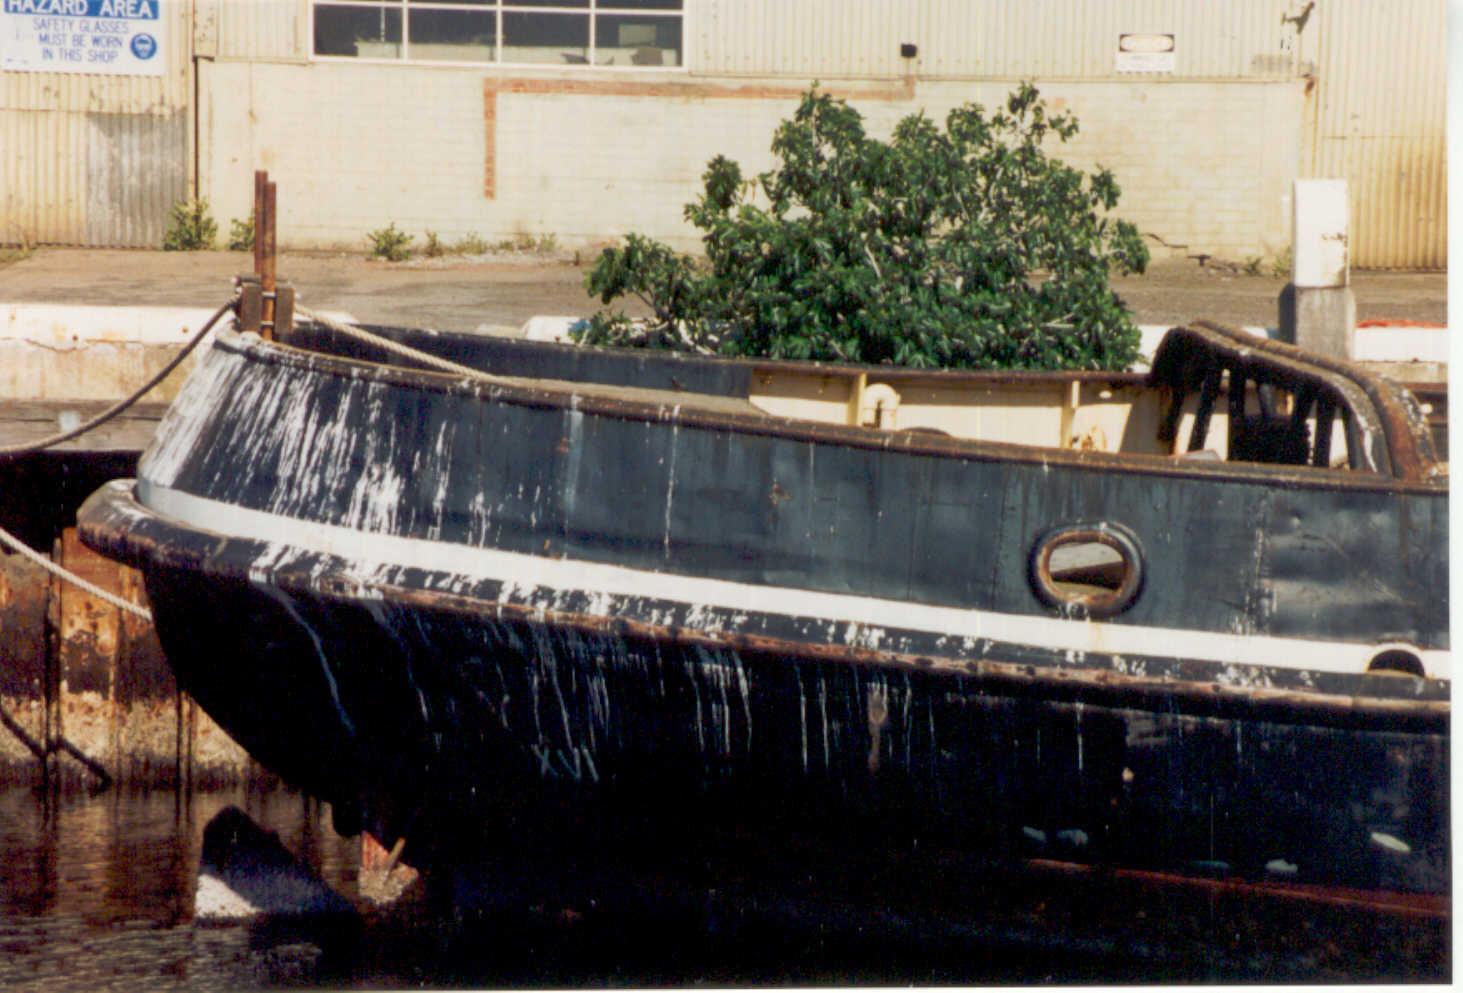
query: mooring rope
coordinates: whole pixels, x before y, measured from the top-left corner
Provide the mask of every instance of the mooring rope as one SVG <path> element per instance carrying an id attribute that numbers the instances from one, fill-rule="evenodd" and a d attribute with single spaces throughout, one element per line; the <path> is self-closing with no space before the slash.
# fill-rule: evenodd
<path id="1" fill-rule="evenodd" d="M 201 328 L 162 369 L 130 395 L 114 404 L 101 414 L 71 429 L 37 441 L 20 445 L 0 446 L 0 459 L 11 458 L 49 448 L 94 429 L 112 419 L 134 404 L 170 374 L 202 340 L 220 318 L 234 306 L 234 301 L 230 300 L 218 309 Z"/>
<path id="2" fill-rule="evenodd" d="M 94 584 L 57 564 L 47 557 L 31 548 L 5 529 L 0 527 L 0 542 L 47 571 L 79 587 L 89 593 L 122 610 L 127 611 L 151 623 L 152 615 L 149 610 L 116 595 Z"/>
<path id="3" fill-rule="evenodd" d="M 328 329 L 439 370 L 491 382 L 505 382 L 502 378 L 405 345 L 359 327 L 334 320 L 297 305 L 295 314 Z"/>
<path id="4" fill-rule="evenodd" d="M 164 367 L 130 395 L 114 404 L 99 415 L 69 430 L 26 444 L 0 447 L 0 460 L 10 459 L 49 448 L 94 429 L 114 418 L 133 405 L 175 370 L 203 339 L 222 316 L 235 306 L 232 299 L 219 308 Z M 111 605 L 151 622 L 152 612 L 94 584 L 59 565 L 27 545 L 4 528 L 0 528 L 0 543 L 55 575 Z"/>
<path id="5" fill-rule="evenodd" d="M 104 424 L 131 406 L 172 372 L 203 339 L 221 317 L 236 305 L 232 299 L 217 310 L 169 363 L 140 388 L 96 417 L 72 429 L 32 443 L 0 448 L 0 459 L 11 458 L 54 446 Z M 356 326 L 337 321 L 301 307 L 296 307 L 297 315 L 328 329 L 439 370 L 480 380 L 499 381 L 498 377 L 399 343 Z M 51 573 L 116 607 L 151 622 L 151 612 L 86 580 L 32 549 L 9 532 L 0 527 L 0 542 Z"/>

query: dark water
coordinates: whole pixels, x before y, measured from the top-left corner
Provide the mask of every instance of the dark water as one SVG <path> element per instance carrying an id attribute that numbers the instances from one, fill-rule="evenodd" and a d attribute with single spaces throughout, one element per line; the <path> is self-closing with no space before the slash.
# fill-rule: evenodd
<path id="1" fill-rule="evenodd" d="M 77 794 L 47 800 L 27 789 L 11 788 L 0 793 L 0 988 L 62 990 L 111 989 L 234 989 L 276 984 L 305 976 L 314 963 L 301 949 L 262 947 L 249 928 L 195 928 L 191 923 L 202 828 L 213 815 L 231 802 L 247 810 L 256 820 L 279 832 L 284 843 L 314 865 L 335 888 L 354 888 L 356 845 L 331 833 L 314 805 L 286 792 L 201 794 L 186 801 L 172 792 Z"/>
<path id="2" fill-rule="evenodd" d="M 1321 907 L 1283 912 L 1231 904 L 1215 897 L 1133 892 L 1040 881 L 1018 887 L 964 881 L 919 914 L 898 908 L 917 905 L 890 878 L 840 886 L 837 899 L 822 899 L 788 853 L 772 887 L 746 884 L 725 873 L 712 889 L 600 878 L 588 891 L 623 899 L 531 895 L 541 877 L 500 852 L 489 878 L 527 880 L 529 895 L 486 912 L 434 911 L 417 898 L 382 913 L 356 901 L 359 841 L 334 834 L 327 811 L 286 789 L 177 795 L 120 791 L 46 799 L 19 787 L 0 795 L 0 990 L 97 990 L 238 989 L 319 986 L 338 988 L 1034 983 L 1401 980 L 1445 981 L 1449 973 L 1448 923 L 1440 920 L 1386 920 L 1362 911 Z M 191 920 L 201 838 L 208 820 L 230 803 L 240 807 L 366 912 L 359 926 L 337 929 L 268 925 L 200 926 Z M 940 909 L 953 898 L 959 916 Z"/>

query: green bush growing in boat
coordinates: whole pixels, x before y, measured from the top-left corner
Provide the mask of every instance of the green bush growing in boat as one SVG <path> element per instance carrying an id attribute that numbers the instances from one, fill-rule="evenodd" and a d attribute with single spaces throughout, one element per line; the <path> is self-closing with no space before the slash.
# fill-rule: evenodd
<path id="1" fill-rule="evenodd" d="M 1026 82 L 993 114 L 972 103 L 950 112 L 943 129 L 920 113 L 901 120 L 887 143 L 867 136 L 859 112 L 814 87 L 774 133 L 775 168 L 747 180 L 735 162 L 719 156 L 707 165 L 702 196 L 684 209 L 687 220 L 702 232 L 704 258 L 679 254 L 660 242 L 635 234 L 603 252 L 584 283 L 605 305 L 626 295 L 642 300 L 655 316 L 635 322 L 620 311 L 601 310 L 577 336 L 587 343 L 660 346 L 738 355 L 960 368 L 1125 368 L 1138 356 L 1138 331 L 1109 284 L 1109 272 L 1143 272 L 1150 256 L 1134 224 L 1109 217 L 1121 190 L 1105 168 L 1086 174 L 1046 155 L 1041 144 L 1052 135 L 1064 142 L 1078 132 L 1073 116 L 1049 113 L 1036 88 Z"/>
<path id="2" fill-rule="evenodd" d="M 406 261 L 412 254 L 410 246 L 415 237 L 397 229 L 393 221 L 387 227 L 368 232 L 367 238 L 372 244 L 370 257 L 383 259 L 394 262 Z"/>
<path id="3" fill-rule="evenodd" d="M 255 235 L 255 214 L 251 211 L 246 221 L 236 218 L 231 220 L 227 248 L 232 251 L 252 251 L 254 247 Z"/>
<path id="4" fill-rule="evenodd" d="M 208 199 L 178 201 L 171 209 L 169 225 L 164 237 L 162 249 L 168 251 L 212 250 L 217 236 L 217 225 L 210 215 Z"/>

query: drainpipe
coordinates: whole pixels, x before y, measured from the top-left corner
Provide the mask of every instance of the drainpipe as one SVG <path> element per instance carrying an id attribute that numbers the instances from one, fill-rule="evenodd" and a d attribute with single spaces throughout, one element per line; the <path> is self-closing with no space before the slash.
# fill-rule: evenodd
<path id="1" fill-rule="evenodd" d="M 201 148 L 201 63 L 214 61 L 217 50 L 217 31 L 216 10 L 212 0 L 190 0 L 189 13 L 190 63 L 192 74 L 191 116 L 192 130 L 192 150 L 189 181 L 193 198 L 197 199 L 202 197 Z"/>

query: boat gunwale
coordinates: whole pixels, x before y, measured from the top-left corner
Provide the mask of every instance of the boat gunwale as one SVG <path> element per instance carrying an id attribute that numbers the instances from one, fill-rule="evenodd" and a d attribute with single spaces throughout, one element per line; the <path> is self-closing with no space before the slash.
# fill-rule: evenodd
<path id="1" fill-rule="evenodd" d="M 1151 372 L 1138 370 L 931 368 L 850 362 L 844 363 L 804 359 L 731 356 L 709 353 L 610 346 L 584 346 L 559 341 L 488 335 L 482 333 L 359 322 L 357 326 L 380 336 L 418 336 L 470 345 L 491 337 L 499 346 L 571 354 L 589 352 L 649 358 L 672 363 L 701 363 L 746 368 L 754 374 L 770 374 L 787 371 L 838 378 L 855 378 L 860 374 L 892 380 L 973 381 L 994 384 L 1031 382 L 1043 385 L 1057 385 L 1077 381 L 1085 384 L 1106 383 L 1123 387 L 1142 387 L 1149 383 Z M 1413 393 L 1435 391 L 1446 395 L 1446 382 L 1406 380 L 1383 376 Z M 1241 332 L 1232 326 L 1206 320 L 1196 320 L 1190 324 L 1173 324 L 1168 330 L 1187 327 L 1212 327 L 1246 336 L 1256 342 L 1286 343 Z M 1381 376 L 1360 363 L 1351 363 L 1349 367 L 1371 376 Z M 295 330 L 312 327 L 325 334 L 329 328 L 301 321 Z M 1313 353 L 1301 353 L 1310 360 Z"/>
<path id="2" fill-rule="evenodd" d="M 673 422 L 690 427 L 880 451 L 987 462 L 1010 462 L 1102 472 L 1117 470 L 1144 475 L 1286 486 L 1290 488 L 1379 492 L 1412 495 L 1448 495 L 1447 475 L 1415 480 L 1400 479 L 1371 471 L 1308 466 L 1204 460 L 1144 453 L 1112 453 L 943 436 L 914 431 L 888 432 L 877 429 L 789 418 L 767 413 L 710 412 L 696 408 L 692 392 L 684 395 L 688 401 L 656 403 L 605 396 L 621 388 L 602 384 L 584 384 L 584 390 L 547 384 L 564 381 L 534 380 L 486 372 L 474 376 L 367 361 L 224 331 L 212 345 L 253 360 L 318 372 L 453 395 L 467 395 L 542 409 L 560 409 L 649 423 Z"/>
<path id="3" fill-rule="evenodd" d="M 333 579 L 316 571 L 291 570 L 288 566 L 269 570 L 268 585 L 282 591 L 370 603 L 386 602 L 471 616 L 561 627 L 592 635 L 632 636 L 663 644 L 721 648 L 818 663 L 840 663 L 960 677 L 1007 694 L 1088 705 L 1174 710 L 1189 716 L 1253 718 L 1284 723 L 1449 734 L 1450 700 L 1312 692 L 1247 685 L 1226 685 L 1216 681 L 1150 678 L 1098 667 L 1087 668 L 982 659 L 955 659 L 721 631 L 716 632 L 487 600 L 467 595 L 348 578 Z M 87 545 L 140 569 L 157 568 L 195 572 L 212 578 L 261 585 L 246 564 L 221 561 L 230 544 L 258 544 L 254 539 L 215 532 L 170 519 L 139 502 L 134 480 L 117 480 L 93 494 L 78 514 L 79 527 Z M 191 550 L 160 536 L 138 534 L 138 522 L 171 536 L 198 535 L 197 547 Z M 1402 679 L 1398 676 L 1357 674 L 1360 679 Z M 1428 678 L 1427 683 L 1442 684 L 1450 681 Z"/>

